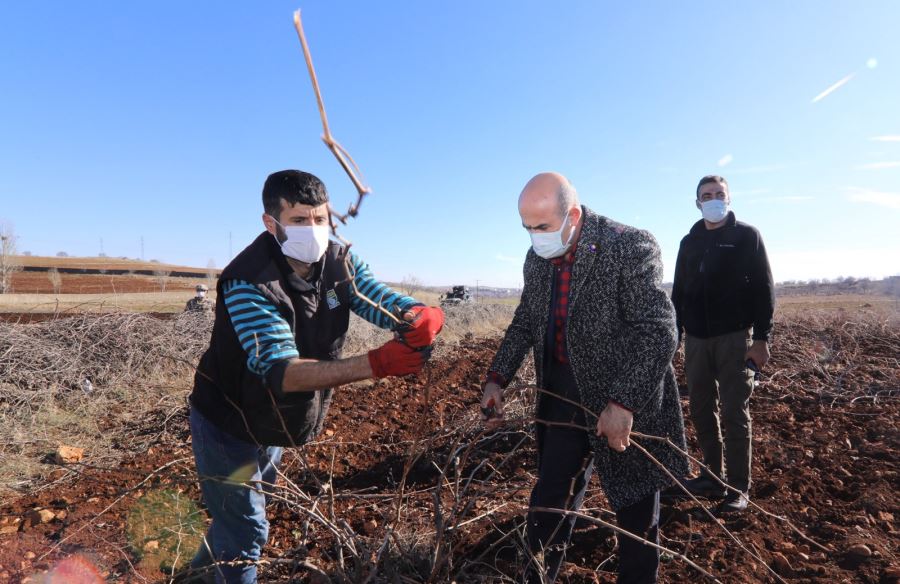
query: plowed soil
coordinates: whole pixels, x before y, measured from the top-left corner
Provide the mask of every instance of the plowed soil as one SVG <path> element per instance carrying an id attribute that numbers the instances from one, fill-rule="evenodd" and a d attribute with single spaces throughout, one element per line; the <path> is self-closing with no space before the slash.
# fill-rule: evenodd
<path id="1" fill-rule="evenodd" d="M 78 274 L 59 273 L 61 285 L 59 290 L 60 294 L 99 294 L 144 293 L 161 292 L 161 285 L 158 279 L 151 276 L 133 275 Z M 12 287 L 14 292 L 24 294 L 52 294 L 54 290 L 47 272 L 23 272 L 13 274 Z M 199 279 L 168 277 L 166 283 L 165 290 L 192 290 L 197 283 L 206 282 Z"/>
<path id="2" fill-rule="evenodd" d="M 475 414 L 480 380 L 499 341 L 470 339 L 440 355 L 426 373 L 413 378 L 360 384 L 337 392 L 325 430 L 317 442 L 303 448 L 304 457 L 288 452 L 279 489 L 315 499 L 323 515 L 346 522 L 343 533 L 353 533 L 359 561 L 344 546 L 344 569 L 350 581 L 364 581 L 373 563 L 379 565 L 372 582 L 496 582 L 513 581 L 523 561 L 517 538 L 534 478 L 534 446 L 529 419 L 530 390 L 515 391 L 510 424 L 504 431 L 485 436 Z M 793 374 L 762 381 L 754 397 L 754 459 L 752 500 L 765 509 L 791 521 L 807 540 L 782 521 L 755 509 L 721 522 L 708 518 L 694 501 L 664 506 L 661 544 L 692 559 L 723 582 L 771 582 L 777 579 L 729 538 L 724 527 L 789 582 L 897 582 L 899 577 L 897 518 L 900 487 L 900 404 L 894 399 L 833 400 L 805 390 L 803 372 L 792 369 Z M 184 516 L 179 506 L 199 504 L 185 408 L 161 414 L 135 430 L 154 436 L 151 449 L 130 455 L 114 468 L 97 468 L 88 460 L 58 469 L 58 482 L 0 507 L 0 582 L 167 582 L 164 570 L 194 554 L 193 545 L 169 548 L 164 532 L 151 537 L 147 501 L 157 501 L 157 513 Z M 261 582 L 314 582 L 300 559 L 341 580 L 335 533 L 299 510 L 299 496 L 286 497 L 269 505 L 271 528 Z M 615 536 L 611 530 L 584 522 L 578 524 L 561 582 L 615 582 Z M 680 559 L 663 554 L 662 582 L 704 581 L 704 577 Z M 595 478 L 584 508 L 591 516 L 614 522 Z M 896 390 L 898 371 L 882 371 L 878 380 L 862 366 L 858 382 Z M 445 550 L 449 560 L 431 573 L 435 547 Z M 776 346 L 771 370 L 787 367 Z M 443 525 L 435 524 L 435 502 L 440 500 Z M 435 546 L 436 529 L 451 547 Z M 464 512 L 451 514 L 456 500 Z"/>

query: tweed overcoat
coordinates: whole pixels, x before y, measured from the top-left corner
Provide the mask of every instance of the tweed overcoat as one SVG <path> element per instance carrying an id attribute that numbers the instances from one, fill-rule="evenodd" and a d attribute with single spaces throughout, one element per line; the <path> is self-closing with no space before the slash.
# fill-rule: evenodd
<path id="1" fill-rule="evenodd" d="M 662 285 L 662 264 L 659 247 L 651 233 L 611 221 L 582 206 L 584 219 L 572 271 L 566 338 L 569 358 L 582 404 L 598 415 L 611 399 L 634 411 L 633 431 L 667 438 L 685 450 L 684 426 L 672 360 L 677 344 L 674 309 Z M 529 349 L 533 350 L 538 386 L 545 388 L 544 358 L 554 276 L 552 263 L 529 250 L 524 265 L 524 285 L 521 301 L 489 370 L 512 380 Z M 623 453 L 617 453 L 591 431 L 591 445 L 595 455 L 595 467 L 613 511 L 630 505 L 672 483 L 665 473 L 636 448 L 630 447 Z M 636 439 L 677 477 L 687 475 L 687 459 L 665 443 Z M 597 419 L 588 415 L 588 425 L 594 426 Z"/>

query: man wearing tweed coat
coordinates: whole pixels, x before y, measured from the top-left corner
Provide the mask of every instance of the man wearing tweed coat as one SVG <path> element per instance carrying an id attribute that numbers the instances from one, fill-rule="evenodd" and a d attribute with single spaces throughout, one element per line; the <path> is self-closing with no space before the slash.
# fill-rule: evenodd
<path id="1" fill-rule="evenodd" d="M 658 245 L 650 233 L 611 221 L 578 204 L 577 193 L 565 177 L 555 173 L 541 173 L 529 181 L 519 198 L 519 213 L 533 243 L 525 260 L 522 298 L 486 378 L 481 405 L 490 428 L 503 422 L 502 389 L 514 376 L 530 348 L 533 352 L 539 391 L 537 418 L 538 480 L 532 492 L 527 524 L 529 545 L 534 556 L 526 570 L 526 582 L 554 581 L 558 574 L 575 520 L 557 513 L 533 511 L 535 507 L 578 510 L 595 466 L 620 527 L 651 541 L 658 541 L 659 491 L 671 483 L 666 473 L 635 448 L 630 448 L 630 430 L 666 438 L 685 449 L 684 428 L 672 361 L 677 341 L 673 306 L 661 286 L 662 266 Z M 619 583 L 656 582 L 659 558 L 657 550 L 620 535 L 619 540 Z M 686 459 L 663 442 L 640 441 L 676 477 L 688 470 Z"/>

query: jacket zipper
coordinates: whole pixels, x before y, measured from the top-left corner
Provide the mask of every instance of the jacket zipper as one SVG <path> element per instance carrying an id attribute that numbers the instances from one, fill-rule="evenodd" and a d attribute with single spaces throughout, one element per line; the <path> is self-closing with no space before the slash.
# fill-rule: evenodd
<path id="1" fill-rule="evenodd" d="M 703 254 L 700 265 L 699 270 L 702 275 L 704 286 L 704 318 L 707 326 L 706 335 L 710 336 L 711 326 L 709 316 L 709 281 L 708 272 L 705 268 L 705 263 L 708 257 L 710 248 L 713 244 L 715 239 L 715 234 L 711 234 L 711 236 Z"/>

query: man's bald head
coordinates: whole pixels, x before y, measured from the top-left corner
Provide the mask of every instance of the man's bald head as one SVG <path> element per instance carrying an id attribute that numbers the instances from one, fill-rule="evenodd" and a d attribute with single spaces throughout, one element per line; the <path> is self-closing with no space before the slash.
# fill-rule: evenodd
<path id="1" fill-rule="evenodd" d="M 575 189 L 564 175 L 554 172 L 545 172 L 536 175 L 526 184 L 519 197 L 519 204 L 520 214 L 524 209 L 530 215 L 536 212 L 542 214 L 554 206 L 561 219 L 570 208 L 578 206 L 578 196 Z"/>
<path id="2" fill-rule="evenodd" d="M 536 175 L 526 184 L 519 197 L 519 211 L 523 226 L 532 237 L 533 248 L 536 236 L 543 238 L 542 234 L 559 233 L 559 243 L 555 245 L 551 243 L 550 248 L 559 247 L 559 249 L 546 252 L 560 254 L 579 238 L 583 214 L 575 189 L 565 177 L 559 173 L 547 172 Z M 536 248 L 535 252 L 544 257 L 556 257 L 556 255 L 547 256 Z"/>

